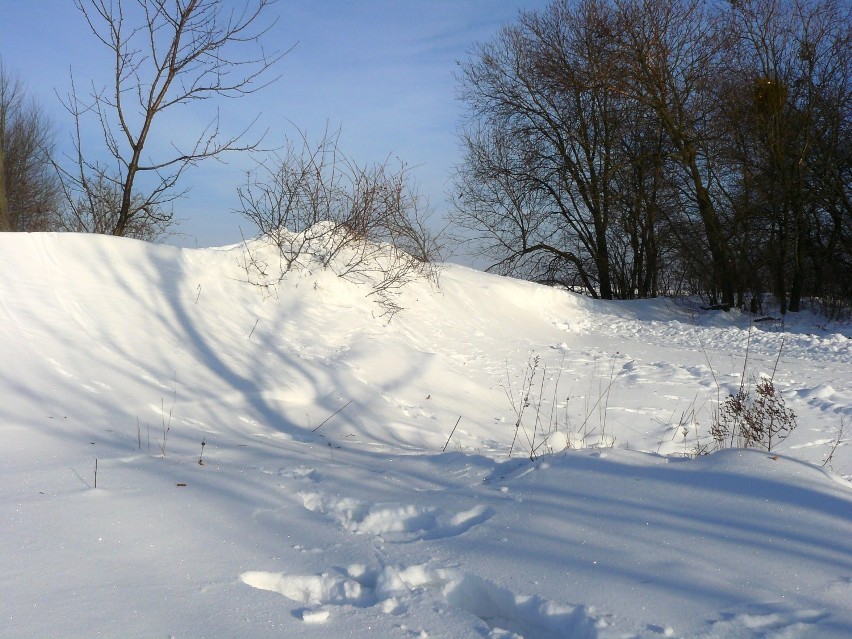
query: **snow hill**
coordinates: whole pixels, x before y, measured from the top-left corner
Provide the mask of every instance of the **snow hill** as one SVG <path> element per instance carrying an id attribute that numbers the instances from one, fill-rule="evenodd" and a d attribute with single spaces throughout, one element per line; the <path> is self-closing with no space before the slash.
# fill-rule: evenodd
<path id="1" fill-rule="evenodd" d="M 252 637 L 631 638 L 680 637 L 794 638 L 852 637 L 852 329 L 810 316 L 753 325 L 738 313 L 708 313 L 684 301 L 599 302 L 557 290 L 446 264 L 438 285 L 419 280 L 406 287 L 398 301 L 406 309 L 388 322 L 366 288 L 315 266 L 295 269 L 275 288 L 246 283 L 245 246 L 193 251 L 101 236 L 0 233 L 0 591 L 0 638 Z M 799 427 L 773 451 L 728 450 L 692 459 L 696 447 L 708 444 L 713 407 L 741 382 L 771 372 Z"/>

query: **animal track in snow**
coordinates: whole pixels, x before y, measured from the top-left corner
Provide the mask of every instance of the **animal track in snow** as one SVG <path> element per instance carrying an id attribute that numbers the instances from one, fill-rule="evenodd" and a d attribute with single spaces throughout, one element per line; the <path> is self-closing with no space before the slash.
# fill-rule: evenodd
<path id="1" fill-rule="evenodd" d="M 400 568 L 387 566 L 379 570 L 370 570 L 360 564 L 316 575 L 295 575 L 258 571 L 245 572 L 239 577 L 243 583 L 258 589 L 276 592 L 307 608 L 294 611 L 304 622 L 312 623 L 326 621 L 331 615 L 330 606 L 347 605 L 358 608 L 379 607 L 384 613 L 396 615 L 406 612 L 412 604 L 421 599 L 438 598 L 437 606 L 462 610 L 478 618 L 492 637 L 513 636 L 529 639 L 591 639 L 597 636 L 597 628 L 606 623 L 601 619 L 595 619 L 594 611 L 584 607 L 548 601 L 537 596 L 519 596 L 480 577 L 446 569 L 431 569 L 424 565 L 414 565 Z"/>
<path id="2" fill-rule="evenodd" d="M 309 511 L 325 514 L 338 521 L 345 529 L 357 534 L 391 535 L 390 541 L 412 541 L 420 539 L 441 539 L 460 535 L 489 519 L 495 514 L 492 508 L 480 505 L 455 514 L 449 514 L 436 507 L 394 504 L 370 504 L 355 499 L 335 497 L 316 493 L 300 493 L 304 505 Z"/>

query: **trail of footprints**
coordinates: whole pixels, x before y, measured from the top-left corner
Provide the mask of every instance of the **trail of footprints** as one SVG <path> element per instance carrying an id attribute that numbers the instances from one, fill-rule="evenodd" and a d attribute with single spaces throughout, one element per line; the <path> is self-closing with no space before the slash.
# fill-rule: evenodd
<path id="1" fill-rule="evenodd" d="M 599 624 L 585 607 L 559 604 L 534 596 L 518 596 L 479 577 L 448 569 L 434 569 L 422 564 L 402 567 L 385 566 L 377 571 L 358 564 L 344 568 L 337 568 L 319 575 L 295 575 L 258 571 L 245 572 L 240 577 L 243 583 L 258 589 L 275 592 L 302 606 L 294 612 L 306 623 L 322 623 L 330 617 L 333 606 L 374 607 L 389 615 L 402 615 L 417 601 L 433 602 L 469 613 L 477 618 L 474 625 L 491 637 L 517 637 L 549 639 L 594 638 Z M 419 636 L 426 637 L 428 633 L 421 631 Z"/>
<path id="2" fill-rule="evenodd" d="M 478 505 L 466 511 L 451 515 L 437 508 L 395 504 L 369 504 L 355 499 L 334 497 L 312 492 L 300 494 L 306 508 L 311 511 L 325 514 L 339 522 L 343 527 L 353 533 L 382 536 L 383 541 L 412 541 L 420 539 L 441 539 L 460 535 L 494 515 L 493 509 Z"/>
<path id="3" fill-rule="evenodd" d="M 262 571 L 248 571 L 240 575 L 240 580 L 251 587 L 280 594 L 295 604 L 293 614 L 306 623 L 322 623 L 328 620 L 336 606 L 367 608 L 394 616 L 404 615 L 413 605 L 473 615 L 472 626 L 483 636 L 499 639 L 511 637 L 553 639 L 597 637 L 597 630 L 604 622 L 585 607 L 557 603 L 534 596 L 517 595 L 487 580 L 458 570 L 432 567 L 426 564 L 371 567 L 359 564 L 334 568 L 320 574 L 301 575 Z M 305 509 L 325 515 L 354 535 L 375 535 L 384 542 L 407 543 L 422 540 L 436 540 L 460 535 L 491 518 L 496 513 L 492 508 L 481 505 L 456 513 L 448 513 L 438 508 L 392 503 L 371 503 L 350 498 L 327 495 L 317 491 L 299 492 Z M 314 469 L 298 468 L 277 473 L 281 477 L 316 482 L 320 477 Z M 422 637 L 430 636 L 425 630 L 418 634 Z"/>

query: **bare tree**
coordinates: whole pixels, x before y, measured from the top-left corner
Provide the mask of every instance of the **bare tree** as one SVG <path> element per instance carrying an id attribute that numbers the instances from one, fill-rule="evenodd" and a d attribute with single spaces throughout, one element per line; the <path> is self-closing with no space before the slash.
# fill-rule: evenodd
<path id="1" fill-rule="evenodd" d="M 4 149 L 5 135 L 5 118 L 0 115 L 0 232 L 11 231 L 11 224 L 9 219 L 8 206 L 8 202 L 6 194 L 5 165 L 5 153 Z"/>
<path id="2" fill-rule="evenodd" d="M 472 59 L 462 66 L 461 94 L 469 109 L 469 120 L 461 138 L 468 154 L 457 176 L 458 195 L 455 221 L 471 234 L 499 271 L 579 288 L 600 298 L 646 296 L 655 290 L 654 278 L 645 272 L 657 264 L 655 220 L 659 174 L 647 157 L 650 151 L 659 155 L 659 134 L 644 105 L 621 90 L 617 75 L 621 67 L 614 34 L 618 26 L 616 9 L 605 0 L 556 0 L 546 10 L 521 14 L 517 24 L 504 27 L 493 42 L 478 47 Z"/>
<path id="3" fill-rule="evenodd" d="M 849 127 L 850 73 L 852 66 L 852 7 L 834 0 L 739 0 L 730 10 L 731 31 L 737 34 L 731 57 L 741 95 L 734 116 L 739 121 L 740 143 L 732 160 L 737 162 L 748 186 L 739 190 L 748 194 L 750 208 L 759 215 L 763 230 L 764 260 L 770 267 L 770 284 L 782 311 L 800 311 L 803 292 L 822 288 L 822 282 L 806 282 L 819 246 L 839 225 L 830 212 L 843 181 L 836 178 L 843 161 L 836 143 L 843 139 L 843 120 Z M 816 264 L 823 281 L 830 265 Z"/>
<path id="4" fill-rule="evenodd" d="M 246 0 L 240 9 L 223 0 L 74 0 L 95 37 L 106 47 L 113 61 L 113 78 L 110 87 L 98 89 L 93 82 L 89 97 L 79 95 L 74 86 L 63 103 L 76 121 L 74 169 L 61 171 L 67 192 L 75 195 L 71 201 L 90 200 L 109 182 L 108 193 L 120 192 L 117 211 L 108 218 L 114 222 L 107 232 L 125 236 L 134 225 L 147 220 L 161 229 L 172 221 L 170 203 L 185 193 L 177 187 L 184 171 L 200 162 L 229 152 L 252 150 L 258 147 L 259 139 L 247 140 L 248 128 L 232 135 L 221 135 L 218 111 L 186 148 L 172 141 L 171 150 L 150 158 L 145 152 L 157 135 L 157 124 L 178 107 L 218 97 L 238 97 L 260 90 L 275 78 L 269 78 L 272 68 L 286 53 L 265 51 L 258 43 L 276 22 L 264 20 L 274 0 Z M 101 128 L 109 165 L 95 159 L 83 150 L 80 120 L 92 114 Z"/>
<path id="5" fill-rule="evenodd" d="M 702 0 L 614 0 L 619 12 L 618 42 L 624 66 L 620 75 L 624 91 L 653 111 L 673 149 L 672 158 L 676 164 L 684 193 L 688 193 L 697 221 L 703 229 L 703 241 L 691 249 L 703 248 L 709 255 L 709 266 L 711 273 L 709 293 L 728 309 L 736 304 L 737 271 L 728 241 L 728 221 L 714 196 L 713 188 L 717 177 L 715 141 L 722 133 L 709 126 L 718 103 L 714 88 L 724 63 L 729 34 L 722 26 L 719 8 Z"/>
<path id="6" fill-rule="evenodd" d="M 27 96 L 22 82 L 11 74 L 0 60 L 0 230 L 11 231 L 42 231 L 53 229 L 60 198 L 59 184 L 50 162 L 54 135 L 52 125 L 39 106 Z"/>

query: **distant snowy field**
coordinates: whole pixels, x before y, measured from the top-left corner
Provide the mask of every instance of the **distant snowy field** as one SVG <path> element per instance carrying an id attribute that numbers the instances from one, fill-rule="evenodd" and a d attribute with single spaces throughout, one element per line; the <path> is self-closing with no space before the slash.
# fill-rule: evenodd
<path id="1" fill-rule="evenodd" d="M 439 288 L 422 280 L 407 287 L 399 301 L 406 309 L 388 322 L 364 288 L 318 268 L 297 269 L 272 290 L 246 283 L 243 247 L 188 250 L 99 236 L 0 233 L 0 605 L 0 638 L 174 637 L 537 638 L 849 638 L 852 633 L 852 330 L 809 314 L 750 327 L 750 317 L 668 300 L 606 303 L 449 264 L 441 269 Z M 746 378 L 773 373 L 776 385 L 799 426 L 774 452 L 728 450 L 691 460 L 696 445 L 708 444 L 714 406 Z M 527 397 L 522 428 L 514 425 Z"/>

